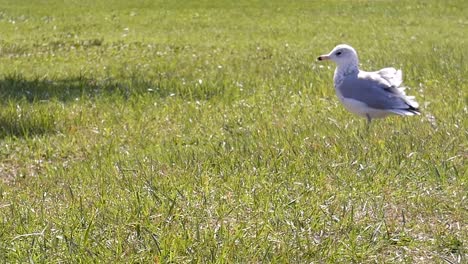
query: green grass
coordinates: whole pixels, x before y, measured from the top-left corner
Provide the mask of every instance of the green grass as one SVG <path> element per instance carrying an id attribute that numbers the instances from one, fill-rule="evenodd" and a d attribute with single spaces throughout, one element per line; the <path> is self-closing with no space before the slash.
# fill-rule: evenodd
<path id="1" fill-rule="evenodd" d="M 461 1 L 113 1 L 50 1 L 0 0 L 0 259 L 7 263 L 187 263 L 467 263 L 468 230 L 467 171 L 468 144 L 467 93 L 468 3 Z M 346 112 L 334 94 L 332 79 L 334 65 L 315 63 L 316 56 L 330 51 L 338 43 L 349 43 L 358 50 L 363 69 L 374 70 L 389 66 L 402 68 L 409 91 L 421 103 L 421 117 L 393 117 L 375 121 L 367 132 L 365 120 Z"/>

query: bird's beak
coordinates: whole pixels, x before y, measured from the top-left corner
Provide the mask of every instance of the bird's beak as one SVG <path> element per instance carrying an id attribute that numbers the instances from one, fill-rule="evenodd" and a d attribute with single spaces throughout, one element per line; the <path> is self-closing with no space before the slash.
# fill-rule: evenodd
<path id="1" fill-rule="evenodd" d="M 328 55 L 322 55 L 317 58 L 318 61 L 326 60 L 330 60 L 330 56 Z"/>

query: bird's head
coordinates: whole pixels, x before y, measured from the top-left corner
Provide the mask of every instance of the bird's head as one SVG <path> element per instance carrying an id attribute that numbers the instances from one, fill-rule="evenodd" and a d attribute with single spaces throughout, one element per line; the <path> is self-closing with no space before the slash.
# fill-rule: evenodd
<path id="1" fill-rule="evenodd" d="M 328 54 L 322 55 L 317 58 L 318 61 L 328 60 L 332 60 L 333 61 L 339 66 L 343 66 L 352 64 L 357 66 L 358 62 L 358 58 L 357 53 L 352 47 L 346 44 L 341 44 L 337 46 Z"/>

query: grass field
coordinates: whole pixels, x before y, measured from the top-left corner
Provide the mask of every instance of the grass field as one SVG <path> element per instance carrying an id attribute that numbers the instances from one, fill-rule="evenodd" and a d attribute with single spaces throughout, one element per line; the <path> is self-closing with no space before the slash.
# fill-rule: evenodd
<path id="1" fill-rule="evenodd" d="M 468 1 L 435 1 L 109 1 L 0 0 L 0 259 L 5 263 L 401 263 L 467 263 L 468 259 L 468 105 Z M 409 95 L 415 95 L 421 106 L 422 116 L 376 120 L 367 132 L 365 119 L 351 115 L 339 103 L 333 88 L 333 64 L 314 62 L 318 55 L 327 53 L 338 43 L 349 43 L 358 50 L 363 70 L 373 70 L 389 66 L 402 68 Z"/>

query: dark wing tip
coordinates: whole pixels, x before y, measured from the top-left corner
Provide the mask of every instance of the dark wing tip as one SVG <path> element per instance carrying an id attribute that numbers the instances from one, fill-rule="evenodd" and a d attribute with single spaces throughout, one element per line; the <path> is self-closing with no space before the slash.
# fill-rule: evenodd
<path id="1" fill-rule="evenodd" d="M 419 109 L 420 108 L 416 108 L 410 105 L 409 104 L 409 108 L 405 109 L 408 111 L 416 115 L 420 115 L 421 113 Z"/>

